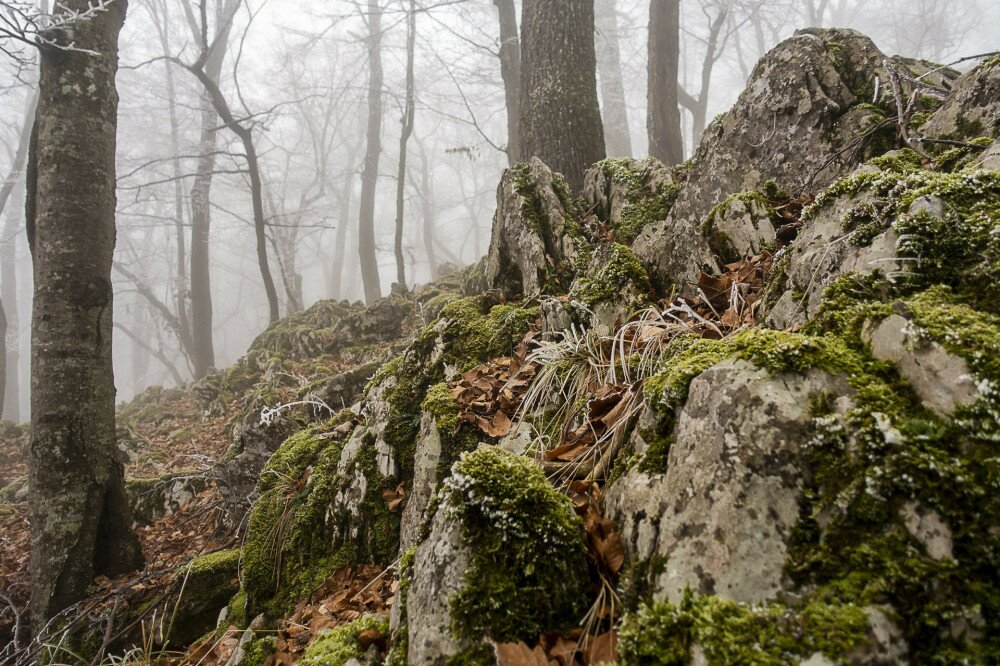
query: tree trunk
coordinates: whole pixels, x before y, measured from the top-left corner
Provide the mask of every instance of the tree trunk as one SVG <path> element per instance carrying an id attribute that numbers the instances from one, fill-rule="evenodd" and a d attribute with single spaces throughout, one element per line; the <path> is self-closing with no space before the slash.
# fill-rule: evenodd
<path id="1" fill-rule="evenodd" d="M 616 7 L 616 0 L 603 0 L 595 3 L 595 22 L 596 26 L 595 43 L 598 70 L 600 78 L 604 125 L 606 153 L 610 156 L 632 157 L 632 148 L 621 66 Z"/>
<path id="2" fill-rule="evenodd" d="M 415 112 L 414 69 L 416 27 L 416 9 L 414 0 L 411 1 L 408 13 L 405 106 L 401 124 L 402 128 L 400 139 L 397 178 L 396 207 L 396 221 L 394 247 L 397 271 L 397 283 L 406 288 L 405 263 L 403 249 L 404 211 L 404 199 L 408 140 L 413 133 Z"/>
<path id="3" fill-rule="evenodd" d="M 0 383 L 4 383 L 4 398 L 0 400 L 0 418 L 19 422 L 21 417 L 20 408 L 20 351 L 19 347 L 20 329 L 16 252 L 17 225 L 19 217 L 8 211 L 0 242 L 0 300 L 8 309 L 4 338 L 4 362 L 6 370 L 0 374 Z M 28 119 L 28 133 L 29 137 L 32 120 Z"/>
<path id="4" fill-rule="evenodd" d="M 514 0 L 493 0 L 499 14 L 500 44 L 499 56 L 501 67 L 501 75 L 504 83 L 507 117 L 508 136 L 506 150 L 508 157 L 508 163 L 512 165 L 523 160 L 522 156 L 519 124 L 521 72 L 520 44 Z"/>
<path id="5" fill-rule="evenodd" d="M 679 10 L 679 0 L 651 0 L 648 49 L 648 107 L 647 126 L 649 141 L 649 154 L 667 165 L 680 164 L 683 160 L 683 144 L 678 93 L 679 85 L 678 80 L 680 45 Z"/>
<path id="6" fill-rule="evenodd" d="M 353 195 L 354 181 L 354 169 L 356 157 L 356 144 L 352 144 L 348 154 L 346 171 L 340 194 L 340 207 L 334 245 L 334 252 L 332 260 L 330 284 L 330 298 L 337 300 L 344 298 L 343 280 L 347 239 L 347 231 L 350 224 L 351 207 Z"/>
<path id="7" fill-rule="evenodd" d="M 422 234 L 424 248 L 428 263 L 430 279 L 435 280 L 439 278 L 439 269 L 435 241 L 435 225 L 433 195 L 433 189 L 431 183 L 429 162 L 426 148 L 423 142 L 419 138 L 417 142 L 420 149 L 421 167 L 420 192 L 421 200 Z"/>
<path id="8" fill-rule="evenodd" d="M 521 136 L 524 157 L 536 156 L 555 171 L 562 173 L 572 191 L 582 190 L 585 170 L 605 157 L 604 135 L 596 87 L 596 60 L 594 44 L 594 0 L 583 0 L 567 3 L 556 0 L 524 0 L 522 25 Z"/>
<path id="9" fill-rule="evenodd" d="M 131 529 L 130 509 L 125 495 L 123 465 L 115 441 L 115 390 L 112 359 L 113 292 L 110 275 L 115 241 L 116 178 L 115 165 L 117 94 L 115 86 L 118 35 L 125 17 L 126 0 L 119 0 L 67 31 L 52 31 L 45 36 L 58 43 L 72 42 L 78 50 L 42 48 L 32 170 L 27 196 L 34 262 L 34 296 L 32 326 L 32 410 L 29 473 L 32 544 L 30 564 L 31 588 L 30 619 L 35 628 L 84 596 L 95 575 L 114 576 L 137 568 L 143 562 L 138 542 Z M 59 7 L 69 11 L 87 11 L 89 0 L 64 0 Z"/>
<path id="10" fill-rule="evenodd" d="M 383 74 L 381 58 L 381 19 L 382 9 L 377 0 L 368 0 L 368 63 L 369 67 L 366 151 L 362 179 L 358 239 L 359 258 L 366 302 L 370 304 L 381 297 L 381 291 L 374 232 L 374 213 L 381 143 Z"/>
<path id="11" fill-rule="evenodd" d="M 7 337 L 8 323 L 2 297 L 0 297 L 0 407 L 5 406 L 5 402 L 7 383 L 7 354 L 8 350 Z"/>

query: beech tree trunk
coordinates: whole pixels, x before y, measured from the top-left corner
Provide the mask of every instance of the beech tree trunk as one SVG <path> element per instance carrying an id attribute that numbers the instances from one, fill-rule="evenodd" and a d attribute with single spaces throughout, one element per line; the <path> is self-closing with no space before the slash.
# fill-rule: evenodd
<path id="1" fill-rule="evenodd" d="M 414 0 L 411 0 L 407 18 L 406 75 L 405 106 L 401 123 L 402 127 L 399 146 L 399 155 L 397 177 L 396 208 L 396 221 L 394 247 L 397 271 L 397 283 L 406 288 L 405 263 L 403 248 L 404 214 L 404 197 L 406 177 L 407 149 L 409 139 L 413 132 L 415 111 L 414 68 L 416 28 L 416 9 Z"/>
<path id="2" fill-rule="evenodd" d="M 678 80 L 680 45 L 679 8 L 680 0 L 651 0 L 648 48 L 648 106 L 647 125 L 649 144 L 649 154 L 667 165 L 680 164 L 683 160 L 683 146 L 679 97 L 679 84 Z"/>
<path id="3" fill-rule="evenodd" d="M 632 148 L 622 74 L 615 0 L 598 0 L 595 4 L 595 44 L 603 107 L 603 119 L 606 151 L 609 156 L 632 157 Z"/>
<path id="4" fill-rule="evenodd" d="M 558 0 L 525 0 L 523 4 L 522 35 L 522 68 L 520 106 L 520 122 L 523 156 L 539 158 L 552 169 L 562 173 L 573 192 L 582 189 L 585 170 L 606 156 L 603 128 L 596 86 L 596 60 L 594 42 L 594 0 L 577 0 L 569 3 Z"/>
<path id="5" fill-rule="evenodd" d="M 383 72 L 381 58 L 381 19 L 382 9 L 377 0 L 368 0 L 368 113 L 366 139 L 366 151 L 362 179 L 358 239 L 359 258 L 366 302 L 370 304 L 382 297 L 374 234 L 374 212 L 381 144 Z"/>
<path id="6" fill-rule="evenodd" d="M 494 0 L 494 5 L 498 8 L 500 35 L 500 46 L 499 55 L 502 79 L 504 83 L 507 117 L 508 139 L 506 149 L 510 166 L 523 160 L 522 156 L 519 125 L 521 72 L 520 44 L 514 0 Z"/>
<path id="7" fill-rule="evenodd" d="M 343 277 L 345 270 L 345 260 L 347 240 L 347 231 L 350 224 L 351 209 L 354 189 L 354 173 L 357 145 L 352 143 L 347 156 L 347 167 L 340 193 L 339 204 L 338 224 L 335 236 L 333 257 L 332 261 L 329 293 L 331 298 L 337 300 L 345 297 L 343 286 Z"/>
<path id="8" fill-rule="evenodd" d="M 8 323 L 2 297 L 0 297 L 0 406 L 4 406 L 5 402 L 7 379 L 7 338 Z"/>
<path id="9" fill-rule="evenodd" d="M 41 48 L 39 94 L 26 206 L 34 269 L 34 296 L 32 326 L 32 409 L 29 472 L 32 545 L 30 563 L 31 587 L 30 618 L 35 628 L 84 596 L 95 575 L 114 576 L 141 566 L 142 557 L 125 494 L 123 467 L 115 440 L 115 390 L 112 359 L 112 259 L 115 243 L 116 175 L 115 168 L 117 93 L 115 86 L 118 35 L 125 17 L 126 0 L 118 0 L 67 31 L 51 31 L 46 37 L 58 44 L 73 43 L 78 50 Z M 55 11 L 87 11 L 89 0 L 64 0 Z"/>

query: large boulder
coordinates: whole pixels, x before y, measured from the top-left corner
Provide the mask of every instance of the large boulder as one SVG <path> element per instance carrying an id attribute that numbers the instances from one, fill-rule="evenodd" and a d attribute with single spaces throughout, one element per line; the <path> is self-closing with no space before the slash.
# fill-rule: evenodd
<path id="1" fill-rule="evenodd" d="M 427 538 L 417 547 L 405 597 L 408 662 L 416 666 L 450 663 L 482 663 L 472 658 L 493 654 L 485 639 L 501 642 L 536 640 L 541 632 L 568 627 L 584 616 L 586 602 L 583 591 L 588 579 L 582 527 L 568 499 L 551 486 L 535 462 L 488 444 L 463 456 L 445 482 Z"/>
<path id="2" fill-rule="evenodd" d="M 485 266 L 487 288 L 501 290 L 508 295 L 536 296 L 545 293 L 563 293 L 568 287 L 574 274 L 576 261 L 586 251 L 587 242 L 572 212 L 573 206 L 568 188 L 560 176 L 554 173 L 536 157 L 504 171 L 497 192 L 497 207 L 493 222 L 491 243 Z"/>
<path id="3" fill-rule="evenodd" d="M 964 74 L 954 82 L 950 93 L 941 108 L 934 112 L 928 121 L 919 128 L 922 136 L 939 139 L 966 140 L 984 136 L 996 138 L 1000 132 L 1000 58 L 994 58 Z"/>
<path id="4" fill-rule="evenodd" d="M 631 560 L 635 561 L 662 560 L 665 566 L 652 573 L 653 598 L 679 603 L 688 587 L 696 593 L 754 605 L 775 599 L 787 586 L 783 569 L 793 528 L 798 521 L 803 465 L 799 448 L 807 440 L 811 422 L 810 401 L 820 395 L 846 395 L 851 391 L 845 380 L 820 371 L 775 376 L 745 361 L 727 360 L 714 365 L 691 382 L 687 401 L 678 417 L 664 473 L 647 473 L 636 467 L 609 488 L 606 506 L 609 515 L 618 521 Z"/>

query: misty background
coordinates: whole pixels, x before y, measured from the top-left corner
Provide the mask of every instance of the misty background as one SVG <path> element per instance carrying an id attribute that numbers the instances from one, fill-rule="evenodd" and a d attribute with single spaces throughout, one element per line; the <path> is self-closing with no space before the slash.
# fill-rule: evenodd
<path id="1" fill-rule="evenodd" d="M 205 145 L 202 84 L 172 58 L 191 64 L 198 56 L 196 3 L 183 0 L 131 0 L 121 42 L 117 241 L 115 280 L 115 366 L 119 400 L 127 400 L 149 386 L 191 381 L 196 373 L 178 328 L 178 314 L 189 294 L 193 199 L 206 194 L 210 219 L 208 242 L 214 367 L 223 369 L 239 357 L 268 323 L 268 306 L 258 267 L 245 153 L 239 138 L 214 119 L 214 146 Z M 251 128 L 261 167 L 270 259 L 284 316 L 326 298 L 363 300 L 358 254 L 358 207 L 365 147 L 369 53 L 366 3 L 347 0 L 249 0 L 239 3 L 221 63 L 219 86 L 237 117 Z M 507 129 L 497 9 L 491 0 L 423 0 L 417 2 L 414 69 L 415 115 L 405 179 L 403 244 L 409 287 L 426 281 L 445 270 L 477 261 L 488 249 L 497 180 L 509 161 L 504 151 Z M 852 27 L 870 36 L 884 52 L 943 62 L 996 50 L 995 26 L 1000 24 L 1000 2 L 990 0 L 682 0 L 681 69 L 685 154 L 690 157 L 700 128 L 733 103 L 759 57 L 799 27 Z M 599 89 L 611 156 L 645 156 L 648 0 L 596 0 Z M 383 124 L 375 210 L 375 240 L 383 295 L 395 280 L 394 240 L 399 140 L 405 100 L 408 0 L 382 0 Z M 24 231 L 22 175 L 14 172 L 15 188 L 0 220 L 0 281 L 9 323 L 7 347 L 16 363 L 2 416 L 23 421 L 28 415 L 31 267 Z M 0 57 L 0 178 L 11 174 L 37 72 Z M 624 104 L 628 136 L 612 137 L 609 109 Z M 209 0 L 208 31 L 217 27 L 212 15 L 226 0 Z M 204 181 L 206 155 L 211 155 L 209 191 Z"/>

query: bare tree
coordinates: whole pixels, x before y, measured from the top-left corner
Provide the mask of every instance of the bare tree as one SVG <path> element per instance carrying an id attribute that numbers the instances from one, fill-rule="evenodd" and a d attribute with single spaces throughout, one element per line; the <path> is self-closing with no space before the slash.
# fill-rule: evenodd
<path id="1" fill-rule="evenodd" d="M 651 0 L 650 11 L 648 49 L 647 126 L 649 141 L 649 154 L 668 165 L 680 164 L 683 160 L 683 146 L 679 100 L 679 83 L 678 78 L 680 51 L 680 0 Z"/>
<path id="2" fill-rule="evenodd" d="M 194 75 L 202 85 L 215 112 L 221 120 L 223 125 L 239 139 L 243 147 L 249 179 L 258 264 L 268 304 L 269 322 L 274 323 L 280 316 L 279 301 L 267 254 L 267 221 L 265 217 L 263 198 L 263 184 L 259 159 L 254 141 L 252 121 L 237 119 L 219 85 L 218 79 L 206 67 L 216 53 L 222 38 L 229 33 L 227 29 L 217 31 L 216 40 L 208 42 L 205 0 L 200 3 L 201 14 L 200 53 L 194 63 L 186 63 L 178 58 L 170 58 Z M 232 13 L 224 13 L 224 18 L 231 23 L 236 9 L 242 0 L 227 0 L 233 8 Z M 192 287 L 197 279 L 192 270 Z M 192 255 L 192 268 L 195 260 Z"/>
<path id="3" fill-rule="evenodd" d="M 601 89 L 601 99 L 603 103 L 603 121 L 605 136 L 606 151 L 609 156 L 632 156 L 632 149 L 622 72 L 617 20 L 616 1 L 612 0 L 595 1 L 595 43 L 597 63 Z"/>
<path id="4" fill-rule="evenodd" d="M 359 222 L 359 258 L 366 302 L 371 303 L 381 297 L 381 290 L 374 234 L 375 198 L 381 149 L 381 133 L 383 109 L 382 99 L 383 75 L 381 56 L 381 45 L 382 35 L 381 24 L 382 8 L 377 0 L 368 0 L 367 22 L 368 32 L 368 101 L 366 143 L 366 151 L 363 170 Z"/>
<path id="5" fill-rule="evenodd" d="M 407 15 L 406 68 L 405 99 L 403 115 L 401 121 L 402 128 L 399 144 L 399 153 L 396 196 L 396 220 L 394 245 L 397 273 L 397 284 L 406 287 L 405 263 L 403 251 L 404 211 L 404 195 L 406 179 L 407 145 L 413 132 L 415 111 L 414 68 L 416 29 L 416 7 L 415 0 L 411 0 Z"/>
<path id="6" fill-rule="evenodd" d="M 500 41 L 499 57 L 501 66 L 501 76 L 504 82 L 508 137 L 506 147 L 509 165 L 523 160 L 519 127 L 521 62 L 519 36 L 515 8 L 513 0 L 493 0 L 499 15 Z"/>
<path id="7" fill-rule="evenodd" d="M 132 531 L 130 509 L 125 493 L 123 467 L 115 445 L 115 391 L 112 361 L 112 303 L 111 268 L 115 239 L 116 180 L 115 167 L 117 96 L 115 85 L 118 34 L 125 18 L 126 0 L 116 0 L 71 27 L 46 30 L 40 53 L 39 95 L 27 181 L 27 223 L 34 264 L 34 296 L 32 354 L 32 423 L 29 474 L 31 505 L 31 620 L 36 628 L 86 594 L 95 574 L 112 576 L 135 568 L 143 562 L 138 542 Z M 63 0 L 56 12 L 85 12 L 92 6 L 87 0 Z"/>
<path id="8" fill-rule="evenodd" d="M 707 123 L 707 114 L 713 68 L 723 53 L 728 37 L 740 26 L 734 26 L 732 30 L 726 30 L 727 20 L 730 10 L 729 4 L 723 2 L 713 2 L 701 6 L 701 10 L 708 24 L 708 34 L 704 40 L 705 52 L 700 66 L 699 79 L 699 89 L 697 94 L 689 93 L 682 85 L 678 88 L 680 103 L 692 114 L 692 145 L 696 147 Z"/>
<path id="9" fill-rule="evenodd" d="M 567 4 L 556 0 L 525 0 L 523 6 L 522 35 L 522 70 L 520 104 L 521 139 L 524 157 L 537 156 L 550 167 L 563 174 L 573 191 L 582 189 L 584 173 L 589 166 L 605 157 L 604 135 L 596 87 L 596 58 L 594 44 L 594 0 L 581 0 Z"/>

